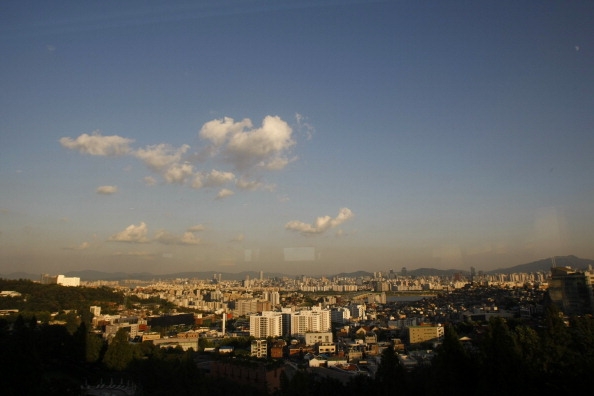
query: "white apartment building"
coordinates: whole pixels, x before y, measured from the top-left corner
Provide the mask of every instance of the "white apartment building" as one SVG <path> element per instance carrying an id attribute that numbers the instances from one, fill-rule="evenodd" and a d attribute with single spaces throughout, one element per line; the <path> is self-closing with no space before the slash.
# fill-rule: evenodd
<path id="1" fill-rule="evenodd" d="M 250 336 L 257 338 L 277 337 L 282 336 L 282 316 L 280 312 L 266 311 L 259 315 L 250 315 Z"/>
<path id="2" fill-rule="evenodd" d="M 78 277 L 66 277 L 63 275 L 58 275 L 57 278 L 57 284 L 64 286 L 75 287 L 81 286 L 80 285 L 80 278 Z"/>
<path id="3" fill-rule="evenodd" d="M 278 291 L 274 291 L 270 293 L 270 296 L 269 300 L 274 308 L 275 305 L 276 306 L 280 305 L 280 294 Z"/>
<path id="4" fill-rule="evenodd" d="M 314 307 L 310 310 L 304 310 L 291 313 L 291 326 L 290 333 L 294 336 L 303 336 L 309 332 L 325 332 L 331 330 L 331 317 L 330 310 L 322 309 L 319 307 Z"/>

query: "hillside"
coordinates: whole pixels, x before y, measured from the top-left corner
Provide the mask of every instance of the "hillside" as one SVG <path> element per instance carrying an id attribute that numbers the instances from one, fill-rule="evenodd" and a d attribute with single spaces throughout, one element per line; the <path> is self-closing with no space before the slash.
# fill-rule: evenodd
<path id="1" fill-rule="evenodd" d="M 71 271 L 63 274 L 68 277 L 78 277 L 83 281 L 105 280 L 109 281 L 132 280 L 140 280 L 144 281 L 174 279 L 179 278 L 212 279 L 215 274 L 221 274 L 221 280 L 236 280 L 259 279 L 259 271 L 247 271 L 235 273 L 208 271 L 194 272 L 182 272 L 158 275 L 146 272 L 138 273 L 112 272 L 105 272 L 93 270 L 84 270 L 82 271 Z M 490 274 L 528 273 L 533 272 L 548 272 L 552 266 L 552 258 L 546 258 L 537 261 L 505 268 L 501 268 L 484 272 Z M 580 258 L 573 255 L 567 256 L 555 256 L 555 262 L 557 267 L 566 266 L 579 270 L 587 270 L 589 266 L 594 267 L 594 260 Z M 409 276 L 452 276 L 457 273 L 464 275 L 469 275 L 469 270 L 455 269 L 444 270 L 432 268 L 420 268 L 407 271 Z M 6 274 L 0 274 L 0 278 L 7 279 L 28 279 L 36 281 L 40 280 L 41 274 L 33 274 L 21 272 Z M 330 277 L 373 277 L 373 272 L 358 271 L 325 276 Z M 285 277 L 294 278 L 295 276 L 286 274 L 265 272 L 265 278 Z"/>

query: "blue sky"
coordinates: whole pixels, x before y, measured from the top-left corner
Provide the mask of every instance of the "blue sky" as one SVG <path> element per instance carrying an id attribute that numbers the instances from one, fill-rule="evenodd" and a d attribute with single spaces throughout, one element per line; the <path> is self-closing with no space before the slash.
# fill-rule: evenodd
<path id="1" fill-rule="evenodd" d="M 58 273 L 86 269 L 164 274 L 179 271 L 237 272 L 247 270 L 317 275 L 356 270 L 381 271 L 426 267 L 493 270 L 560 254 L 594 258 L 594 42 L 594 3 L 585 1 L 518 2 L 296 1 L 228 1 L 208 2 L 63 2 L 3 2 L 0 9 L 0 272 Z"/>

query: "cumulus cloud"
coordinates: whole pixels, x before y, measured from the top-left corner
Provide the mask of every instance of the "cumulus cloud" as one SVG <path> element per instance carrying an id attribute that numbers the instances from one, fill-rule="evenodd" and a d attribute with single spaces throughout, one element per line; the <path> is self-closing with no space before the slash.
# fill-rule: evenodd
<path id="1" fill-rule="evenodd" d="M 96 191 L 98 194 L 105 195 L 110 195 L 116 193 L 118 189 L 117 186 L 111 186 L 107 185 L 105 186 L 101 186 L 96 189 Z"/>
<path id="2" fill-rule="evenodd" d="M 234 192 L 228 189 L 221 189 L 217 195 L 216 199 L 221 199 L 234 195 Z"/>
<path id="3" fill-rule="evenodd" d="M 162 230 L 157 232 L 154 238 L 154 240 L 162 244 L 169 245 L 196 245 L 200 243 L 200 239 L 192 232 L 186 232 L 181 236 L 167 232 L 167 231 Z"/>
<path id="4" fill-rule="evenodd" d="M 314 223 L 310 224 L 295 220 L 289 222 L 285 225 L 285 229 L 292 231 L 298 232 L 304 235 L 310 235 L 321 234 L 328 230 L 337 226 L 352 218 L 353 214 L 351 210 L 347 208 L 341 208 L 337 216 L 333 218 L 329 216 L 322 216 L 317 218 Z"/>
<path id="5" fill-rule="evenodd" d="M 191 147 L 185 143 L 177 147 L 166 143 L 148 145 L 142 148 L 132 148 L 131 144 L 135 140 L 115 135 L 111 136 L 103 136 L 98 130 L 90 134 L 82 134 L 76 138 L 62 137 L 59 143 L 64 147 L 87 154 L 99 156 L 127 155 L 143 162 L 154 174 L 144 178 L 144 183 L 149 186 L 155 185 L 160 181 L 169 184 L 188 185 L 195 189 L 210 188 L 224 188 L 216 195 L 219 199 L 234 194 L 227 188 L 234 184 L 239 190 L 274 190 L 274 186 L 260 181 L 261 172 L 281 170 L 298 157 L 291 157 L 290 149 L 295 145 L 292 128 L 278 116 L 266 116 L 262 121 L 261 127 L 255 127 L 248 118 L 235 122 L 230 116 L 204 123 L 198 135 L 204 145 L 191 152 Z M 111 194 L 116 193 L 105 185 L 96 190 L 100 194 Z M 304 117 L 297 115 L 297 126 L 300 130 L 305 126 Z M 209 171 L 205 165 L 210 161 L 218 165 L 216 169 L 212 166 Z"/>
<path id="6" fill-rule="evenodd" d="M 254 128 L 250 120 L 246 119 L 236 123 L 232 118 L 226 117 L 221 120 L 214 120 L 204 124 L 199 134 L 201 138 L 206 139 L 222 151 L 224 157 L 234 165 L 236 169 L 243 170 L 254 167 L 261 167 L 272 170 L 282 169 L 290 161 L 287 157 L 289 150 L 295 143 L 292 137 L 292 128 L 278 116 L 265 116 L 261 128 Z"/>
<path id="7" fill-rule="evenodd" d="M 187 179 L 191 177 L 194 171 L 193 166 L 187 162 L 182 164 L 173 164 L 169 167 L 163 172 L 163 178 L 169 183 L 177 183 L 181 184 L 185 183 Z"/>
<path id="8" fill-rule="evenodd" d="M 116 135 L 108 136 L 103 136 L 99 131 L 95 131 L 90 135 L 85 133 L 74 139 L 67 137 L 62 137 L 59 141 L 62 146 L 72 150 L 76 150 L 82 153 L 99 156 L 108 156 L 123 155 L 130 152 L 129 144 L 133 142 L 133 139 L 124 138 Z"/>
<path id="9" fill-rule="evenodd" d="M 216 147 L 222 146 L 228 139 L 228 137 L 236 134 L 243 133 L 245 129 L 252 128 L 252 122 L 247 118 L 239 122 L 235 122 L 233 118 L 225 117 L 222 119 L 215 119 L 204 124 L 199 134 L 201 138 L 208 140 Z"/>
<path id="10" fill-rule="evenodd" d="M 150 145 L 143 149 L 139 149 L 134 152 L 135 156 L 145 162 L 145 164 L 155 171 L 163 171 L 172 166 L 180 162 L 183 156 L 191 146 L 185 144 L 177 148 L 167 144 Z"/>
<path id="11" fill-rule="evenodd" d="M 215 187 L 224 185 L 231 182 L 235 179 L 235 174 L 231 172 L 220 171 L 213 169 L 212 171 L 206 174 L 200 174 L 202 186 L 207 187 Z"/>
<path id="12" fill-rule="evenodd" d="M 197 245 L 201 242 L 200 238 L 196 236 L 193 232 L 185 232 L 181 238 L 179 243 L 186 245 Z"/>
<path id="13" fill-rule="evenodd" d="M 246 178 L 242 178 L 237 180 L 235 184 L 237 187 L 243 190 L 250 190 L 252 191 L 257 190 L 261 190 L 274 191 L 276 187 L 274 184 L 266 184 L 262 182 L 254 180 L 244 179 Z"/>
<path id="14" fill-rule="evenodd" d="M 109 241 L 121 242 L 138 243 L 145 243 L 150 241 L 147 237 L 148 233 L 148 229 L 147 225 L 142 221 L 138 226 L 133 224 L 129 226 L 124 230 L 109 237 Z"/>
<path id="15" fill-rule="evenodd" d="M 168 144 L 159 144 L 157 145 L 152 145 L 134 151 L 133 155 L 141 160 L 152 170 L 161 174 L 164 180 L 168 183 L 173 183 L 184 184 L 194 173 L 194 166 L 186 161 L 182 161 L 184 154 L 189 150 L 190 146 L 186 144 L 176 148 Z"/>

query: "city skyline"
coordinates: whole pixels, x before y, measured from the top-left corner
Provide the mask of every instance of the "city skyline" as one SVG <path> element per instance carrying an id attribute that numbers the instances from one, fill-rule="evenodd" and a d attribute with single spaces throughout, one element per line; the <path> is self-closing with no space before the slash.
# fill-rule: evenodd
<path id="1" fill-rule="evenodd" d="M 500 3 L 359 1 L 277 2 L 231 0 L 214 4 L 174 1 L 158 5 L 135 1 L 59 6 L 22 2 L 6 4 L 0 16 L 0 73 L 2 80 L 0 130 L 0 272 L 59 273 L 82 270 L 166 273 L 186 271 L 240 272 L 253 271 L 319 275 L 344 272 L 420 268 L 493 270 L 564 254 L 594 259 L 594 155 L 594 74 L 594 5 L 590 2 Z"/>

